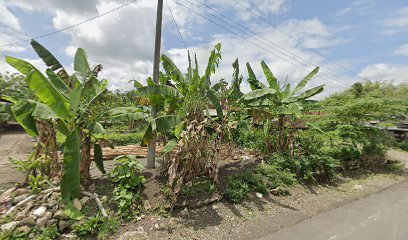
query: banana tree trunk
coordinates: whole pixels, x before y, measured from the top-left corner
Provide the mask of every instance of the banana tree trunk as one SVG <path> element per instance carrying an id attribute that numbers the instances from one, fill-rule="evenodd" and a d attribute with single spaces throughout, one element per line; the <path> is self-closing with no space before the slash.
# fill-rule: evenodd
<path id="1" fill-rule="evenodd" d="M 54 127 L 50 129 L 50 139 L 49 146 L 52 163 L 51 164 L 51 178 L 59 177 L 61 173 L 61 163 L 59 162 L 58 151 L 58 147 L 56 137 L 56 130 Z"/>
<path id="2" fill-rule="evenodd" d="M 281 151 L 285 149 L 285 144 L 284 131 L 285 119 L 285 115 L 281 114 L 280 116 L 279 114 L 279 123 L 278 121 L 279 127 L 279 148 Z"/>
<path id="3" fill-rule="evenodd" d="M 90 177 L 90 170 L 91 160 L 90 156 L 91 146 L 91 137 L 87 134 L 85 134 L 82 139 L 81 148 L 81 156 L 80 171 L 82 178 L 87 179 L 91 178 Z"/>

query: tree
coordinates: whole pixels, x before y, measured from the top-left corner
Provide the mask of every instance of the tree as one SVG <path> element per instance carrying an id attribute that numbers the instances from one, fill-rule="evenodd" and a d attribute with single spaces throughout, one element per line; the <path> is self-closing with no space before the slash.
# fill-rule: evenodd
<path id="1" fill-rule="evenodd" d="M 253 111 L 254 109 L 257 113 L 261 113 L 268 118 L 277 117 L 278 121 L 279 136 L 278 139 L 278 150 L 287 150 L 289 144 L 285 144 L 285 126 L 286 118 L 289 117 L 294 122 L 302 116 L 302 110 L 305 104 L 307 104 L 310 98 L 320 93 L 324 90 L 324 85 L 318 86 L 301 92 L 306 85 L 319 71 L 319 67 L 317 67 L 310 73 L 292 90 L 289 83 L 281 84 L 264 61 L 262 61 L 261 64 L 262 68 L 269 86 L 265 85 L 257 79 L 249 63 L 247 63 L 248 77 L 248 81 L 252 91 L 242 97 L 241 101 L 245 107 Z M 293 134 L 288 140 L 292 142 Z M 270 121 L 273 119 L 267 119 Z"/>
<path id="2" fill-rule="evenodd" d="M 92 106 L 97 100 L 99 96 L 105 92 L 107 84 L 106 80 L 99 81 L 96 76 L 95 72 L 90 70 L 85 51 L 82 49 L 78 49 L 75 55 L 74 67 L 75 73 L 70 77 L 60 63 L 44 48 L 33 40 L 32 45 L 49 67 L 44 75 L 36 68 L 26 61 L 7 56 L 5 61 L 21 73 L 26 76 L 25 80 L 28 86 L 33 92 L 37 99 L 33 100 L 20 99 L 15 102 L 12 107 L 13 115 L 29 134 L 33 136 L 38 136 L 38 130 L 35 124 L 35 119 L 44 119 L 52 121 L 55 124 L 57 131 L 61 133 L 64 138 L 61 145 L 63 149 L 63 169 L 62 178 L 60 183 L 63 200 L 68 201 L 79 197 L 80 189 L 81 138 L 81 133 L 87 133 L 99 130 L 101 125 L 92 119 Z M 95 163 L 100 170 L 104 171 L 100 146 L 95 145 Z M 59 70 L 57 74 L 53 72 L 57 70 Z"/>

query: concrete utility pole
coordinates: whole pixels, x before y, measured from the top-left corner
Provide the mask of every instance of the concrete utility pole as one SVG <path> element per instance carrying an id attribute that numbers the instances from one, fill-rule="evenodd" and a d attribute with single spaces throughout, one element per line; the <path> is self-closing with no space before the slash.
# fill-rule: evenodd
<path id="1" fill-rule="evenodd" d="M 153 80 L 157 85 L 159 82 L 159 76 L 160 56 L 161 40 L 162 20 L 163 4 L 163 0 L 158 0 L 157 11 L 156 29 L 155 40 L 154 60 L 153 75 Z M 147 164 L 147 168 L 155 168 L 155 158 L 156 142 L 156 138 L 155 136 L 149 144 L 148 149 Z M 156 119 L 157 115 L 157 109 L 155 109 L 152 105 L 151 110 L 151 117 Z"/>

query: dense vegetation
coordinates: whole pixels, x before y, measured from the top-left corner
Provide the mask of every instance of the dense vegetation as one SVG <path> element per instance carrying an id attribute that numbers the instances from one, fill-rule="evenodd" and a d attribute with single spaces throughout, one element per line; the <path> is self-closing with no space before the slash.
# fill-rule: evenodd
<path id="1" fill-rule="evenodd" d="M 246 64 L 251 92 L 242 93 L 240 87 L 244 79 L 241 74 L 238 59 L 232 64 L 233 73 L 230 85 L 224 80 L 211 79 L 221 60 L 221 45 L 217 44 L 211 52 L 207 66 L 200 72 L 196 57 L 188 56 L 189 67 L 184 74 L 165 54 L 161 58 L 164 72 L 160 72 L 160 80 L 158 84 L 148 77 L 145 85 L 134 80 L 135 90 L 125 93 L 107 91 L 107 80 L 97 79 L 102 66 L 90 67 L 84 49 L 78 49 L 74 59 L 74 71 L 70 74 L 53 55 L 37 42 L 32 41 L 32 46 L 48 67 L 44 74 L 28 62 L 8 56 L 5 60 L 22 74 L 0 74 L 1 98 L 5 101 L 0 103 L 0 121 L 17 121 L 37 142 L 30 159 L 12 161 L 27 174 L 26 184 L 33 193 L 39 193 L 57 183 L 61 191 L 61 200 L 66 206 L 65 214 L 76 220 L 84 218 L 72 205 L 80 196 L 81 182 L 86 183 L 90 177 L 91 151 L 95 151 L 93 160 L 100 171 L 105 173 L 102 146 L 138 144 L 145 145 L 159 138 L 164 142 L 164 169 L 166 181 L 163 191 L 167 198 L 166 208 L 173 209 L 181 194 L 191 194 L 198 185 L 188 184 L 199 178 L 208 192 L 217 191 L 219 162 L 223 153 L 220 146 L 233 145 L 262 152 L 262 162 L 255 162 L 254 167 L 237 172 L 228 177 L 226 190 L 221 193 L 229 202 L 238 203 L 249 197 L 254 193 L 264 195 L 271 193 L 277 195 L 289 195 L 288 187 L 298 182 L 307 184 L 331 182 L 339 174 L 344 174 L 357 168 L 386 166 L 385 155 L 387 148 L 398 146 L 406 150 L 407 142 L 397 142 L 380 127 L 394 126 L 408 117 L 408 84 L 395 85 L 377 82 L 356 83 L 351 88 L 320 101 L 312 100 L 315 96 L 324 91 L 325 85 L 303 90 L 319 71 L 318 66 L 293 88 L 289 83 L 279 81 L 265 62 L 261 61 L 265 82 L 256 77 L 250 64 Z M 143 167 L 134 156 L 120 156 L 115 161 L 115 167 L 109 172 L 117 217 L 131 218 L 141 211 L 146 180 L 142 175 Z M 98 215 L 87 218 L 72 228 L 78 236 L 92 235 L 102 238 L 117 228 L 118 219 Z M 152 107 L 158 111 L 156 118 L 149 117 Z M 376 127 L 369 126 L 374 119 L 382 122 Z M 214 108 L 216 115 L 209 114 Z M 54 233 L 52 227 L 46 232 Z"/>

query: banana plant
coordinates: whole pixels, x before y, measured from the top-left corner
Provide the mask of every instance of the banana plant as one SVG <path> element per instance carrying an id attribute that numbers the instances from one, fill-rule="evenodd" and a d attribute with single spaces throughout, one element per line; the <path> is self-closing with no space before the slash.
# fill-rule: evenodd
<path id="1" fill-rule="evenodd" d="M 122 108 L 116 108 L 111 110 L 111 117 L 118 119 L 137 120 L 143 119 L 148 122 L 148 126 L 145 132 L 142 145 L 145 145 L 152 140 L 156 132 L 166 134 L 172 129 L 176 127 L 175 133 L 177 136 L 177 129 L 182 129 L 182 123 L 186 116 L 193 112 L 202 114 L 212 105 L 216 110 L 219 118 L 223 118 L 223 113 L 220 101 L 220 97 L 216 90 L 212 89 L 210 79 L 218 66 L 221 59 L 221 45 L 217 43 L 211 52 L 205 72 L 201 77 L 200 75 L 196 55 L 194 58 L 194 68 L 190 54 L 188 54 L 188 64 L 187 73 L 183 74 L 173 61 L 169 57 L 164 54 L 160 57 L 165 73 L 160 73 L 159 78 L 159 84 L 154 83 L 150 77 L 146 81 L 146 86 L 137 81 L 134 81 L 136 92 L 139 96 L 147 99 L 150 105 L 158 110 L 159 114 L 157 118 L 153 119 L 143 112 L 142 109 L 136 107 Z"/>
<path id="2" fill-rule="evenodd" d="M 48 58 L 46 75 L 42 74 L 38 69 L 26 61 L 8 56 L 6 56 L 6 62 L 22 74 L 26 76 L 25 80 L 28 86 L 33 92 L 38 100 L 18 100 L 11 108 L 13 114 L 16 119 L 30 135 L 35 136 L 39 134 L 35 124 L 35 119 L 46 119 L 54 121 L 58 131 L 64 136 L 61 146 L 63 150 L 63 171 L 60 184 L 61 188 L 62 197 L 64 201 L 69 201 L 79 197 L 80 191 L 81 138 L 83 132 L 87 133 L 93 131 L 100 130 L 101 126 L 93 120 L 89 120 L 89 114 L 92 113 L 91 108 L 101 94 L 105 92 L 107 85 L 107 80 L 98 81 L 94 72 L 90 70 L 85 51 L 79 47 L 75 55 L 74 67 L 75 73 L 69 77 L 65 70 L 57 74 L 53 72 L 63 67 L 53 67 L 50 59 L 54 60 L 56 58 Z M 100 153 L 100 147 L 96 146 L 95 163 L 103 171 L 103 166 L 102 157 Z M 39 55 L 44 59 L 49 54 Z"/>
<path id="3" fill-rule="evenodd" d="M 254 73 L 249 63 L 246 64 L 248 72 L 248 82 L 252 91 L 242 96 L 240 101 L 245 107 L 254 112 L 264 114 L 264 116 L 273 116 L 278 117 L 279 138 L 278 139 L 279 149 L 284 151 L 285 143 L 284 133 L 286 117 L 290 117 L 294 122 L 302 117 L 303 106 L 308 102 L 310 98 L 320 93 L 324 90 L 324 84 L 301 92 L 306 85 L 319 71 L 319 67 L 317 67 L 311 72 L 292 90 L 289 83 L 281 84 L 264 61 L 262 61 L 261 65 L 267 81 L 268 82 L 268 86 L 259 81 Z"/>

